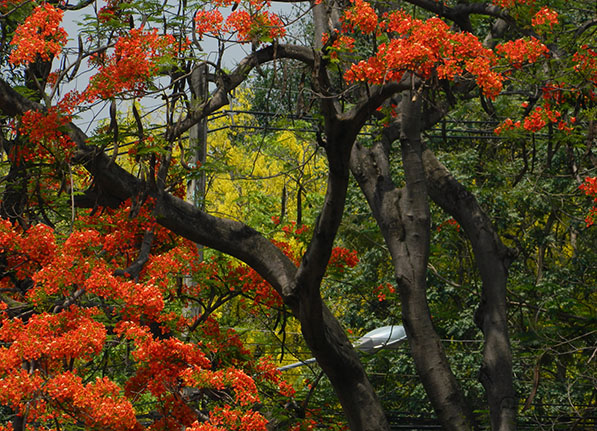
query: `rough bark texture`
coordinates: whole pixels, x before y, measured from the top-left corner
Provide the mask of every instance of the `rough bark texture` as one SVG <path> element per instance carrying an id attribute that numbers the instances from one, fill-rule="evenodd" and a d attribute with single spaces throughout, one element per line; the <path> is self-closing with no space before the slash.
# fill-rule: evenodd
<path id="1" fill-rule="evenodd" d="M 423 149 L 422 158 L 426 178 L 427 192 L 432 199 L 459 222 L 471 242 L 482 283 L 482 293 L 481 302 L 475 316 L 476 323 L 483 332 L 485 339 L 482 364 L 479 377 L 486 391 L 490 413 L 491 426 L 493 430 L 507 431 L 516 430 L 516 396 L 513 388 L 512 357 L 507 328 L 506 295 L 507 270 L 514 253 L 502 244 L 490 221 L 472 194 L 461 185 L 437 159 L 429 149 Z M 388 160 L 389 144 L 399 135 L 387 131 L 385 144 L 379 143 L 370 149 L 355 147 L 352 154 L 351 167 L 373 210 L 384 236 L 404 238 L 406 229 L 397 206 L 403 192 L 395 187 L 390 178 Z"/>
<path id="2" fill-rule="evenodd" d="M 416 368 L 432 404 L 444 428 L 448 430 L 470 430 L 472 426 L 471 416 L 466 402 L 452 373 L 438 336 L 432 324 L 426 298 L 426 272 L 429 250 L 429 210 L 420 136 L 420 105 L 412 100 L 408 91 L 402 98 L 401 108 L 403 125 L 400 140 L 406 185 L 403 189 L 399 189 L 393 184 L 390 173 L 388 155 L 380 141 L 371 150 L 354 146 L 351 158 L 351 169 L 366 197 L 383 235 L 392 257 L 399 288 L 404 323 Z"/>
<path id="3" fill-rule="evenodd" d="M 325 148 L 329 165 L 328 182 L 323 208 L 316 223 L 312 239 L 297 271 L 293 287 L 287 302 L 300 322 L 303 336 L 322 369 L 329 378 L 342 405 L 352 430 L 385 430 L 389 428 L 385 415 L 355 351 L 340 324 L 324 304 L 320 292 L 320 287 L 331 253 L 333 243 L 343 215 L 349 177 L 349 165 L 350 149 L 360 127 L 355 127 L 353 122 L 337 120 L 334 114 L 329 114 L 325 125 L 327 141 Z"/>
<path id="4" fill-rule="evenodd" d="M 512 357 L 508 333 L 506 303 L 506 287 L 509 264 L 514 256 L 513 252 L 502 244 L 490 221 L 479 205 L 474 196 L 460 184 L 436 158 L 430 150 L 424 150 L 423 157 L 429 193 L 433 200 L 458 221 L 470 240 L 482 283 L 481 303 L 475 315 L 475 321 L 484 334 L 485 340 L 482 365 L 479 378 L 487 393 L 492 430 L 508 431 L 516 429 L 516 398 L 513 386 L 512 365 Z"/>

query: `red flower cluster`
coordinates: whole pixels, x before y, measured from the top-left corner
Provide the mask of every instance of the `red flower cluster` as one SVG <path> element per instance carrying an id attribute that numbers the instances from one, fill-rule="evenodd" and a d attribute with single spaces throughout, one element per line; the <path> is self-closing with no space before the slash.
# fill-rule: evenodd
<path id="1" fill-rule="evenodd" d="M 597 219 L 597 177 L 586 177 L 584 183 L 578 187 L 585 192 L 587 196 L 593 196 L 595 205 L 591 208 L 589 213 L 585 219 L 587 226 L 593 225 Z"/>
<path id="2" fill-rule="evenodd" d="M 533 27 L 538 27 L 548 25 L 549 29 L 553 29 L 554 25 L 558 24 L 558 13 L 555 11 L 547 7 L 544 7 L 538 11 L 533 17 L 531 22 Z"/>
<path id="3" fill-rule="evenodd" d="M 70 415 L 75 415 L 86 423 L 88 427 L 100 426 L 118 430 L 132 429 L 137 422 L 130 402 L 121 396 L 119 387 L 108 379 L 98 379 L 93 383 L 84 385 L 81 378 L 69 370 L 63 371 L 63 364 L 75 361 L 87 361 L 102 351 L 106 337 L 106 328 L 93 317 L 99 313 L 94 309 L 83 309 L 73 305 L 68 309 L 55 314 L 43 313 L 32 316 L 25 324 L 19 319 L 3 319 L 0 328 L 0 339 L 9 346 L 0 348 L 0 404 L 12 406 L 21 416 L 26 413 L 29 420 L 39 419 L 44 420 L 60 417 L 64 421 L 70 421 Z M 23 369 L 21 364 L 37 364 L 37 369 Z M 56 408 L 64 413 L 56 414 Z"/>
<path id="4" fill-rule="evenodd" d="M 511 119 L 507 117 L 500 125 L 494 129 L 494 134 L 499 135 L 505 131 L 520 128 L 521 124 L 520 120 L 515 122 Z"/>
<path id="5" fill-rule="evenodd" d="M 537 39 L 533 37 L 529 38 L 523 38 L 496 45 L 496 52 L 500 53 L 512 66 L 518 69 L 522 67 L 524 63 L 534 63 L 542 56 L 547 56 L 549 51 L 545 45 Z"/>
<path id="6" fill-rule="evenodd" d="M 133 355 L 138 365 L 137 374 L 127 381 L 126 393 L 139 395 L 147 391 L 157 397 L 163 396 L 178 386 L 180 381 L 187 378 L 189 374 L 197 373 L 210 368 L 210 362 L 200 350 L 196 344 L 184 342 L 175 338 L 157 339 L 150 333 L 149 328 L 139 325 L 131 321 L 123 321 L 115 329 L 115 333 L 134 342 L 135 348 Z"/>
<path id="7" fill-rule="evenodd" d="M 582 190 L 588 195 L 591 196 L 591 195 L 595 197 L 595 203 L 597 203 L 597 177 L 585 177 L 585 182 L 581 185 L 578 187 Z"/>
<path id="8" fill-rule="evenodd" d="M 355 39 L 349 36 L 343 35 L 336 35 L 336 36 L 332 43 L 328 48 L 328 52 L 330 59 L 334 60 L 338 59 L 341 52 L 352 52 L 354 48 Z M 325 44 L 329 41 L 329 34 L 325 32 L 322 36 L 322 43 Z"/>
<path id="9" fill-rule="evenodd" d="M 444 227 L 449 226 L 454 226 L 456 229 L 456 231 L 460 231 L 460 226 L 458 222 L 454 219 L 452 218 L 447 220 L 446 220 L 438 225 L 437 227 L 437 231 L 440 232 Z"/>
<path id="10" fill-rule="evenodd" d="M 118 431 L 125 431 L 139 429 L 132 404 L 121 395 L 119 386 L 107 378 L 97 378 L 92 382 L 84 384 L 81 377 L 67 371 L 48 381 L 46 388 L 48 398 L 59 405 L 68 406 L 72 409 L 69 413 L 77 418 L 81 418 L 88 429 L 108 429 Z"/>
<path id="11" fill-rule="evenodd" d="M 251 13 L 245 10 L 237 10 L 230 14 L 226 22 L 226 29 L 230 31 L 234 31 L 238 33 L 237 38 L 239 42 L 251 42 L 255 43 L 264 42 L 269 42 L 284 37 L 286 33 L 283 22 L 276 14 L 266 11 L 259 11 Z"/>
<path id="12" fill-rule="evenodd" d="M 342 25 L 343 31 L 354 31 L 358 29 L 362 34 L 370 34 L 379 30 L 378 23 L 378 17 L 372 6 L 364 0 L 350 0 L 353 6 L 345 11 L 342 20 Z"/>
<path id="13" fill-rule="evenodd" d="M 210 415 L 210 422 L 201 423 L 197 422 L 193 423 L 191 427 L 187 428 L 186 431 L 266 431 L 267 420 L 258 412 L 251 410 L 244 412 L 237 410 L 219 408 L 212 411 Z"/>
<path id="14" fill-rule="evenodd" d="M 566 84 L 562 83 L 547 83 L 542 89 L 542 96 L 544 100 L 548 101 L 552 101 L 559 105 L 565 101 L 567 89 L 566 88 Z M 574 91 L 568 90 L 569 93 L 575 93 Z"/>
<path id="15" fill-rule="evenodd" d="M 328 264 L 328 267 L 333 270 L 337 270 L 339 272 L 344 272 L 345 268 L 353 268 L 358 264 L 359 260 L 356 250 L 349 250 L 345 248 L 341 247 L 334 247 Z"/>
<path id="16" fill-rule="evenodd" d="M 124 92 L 131 92 L 135 95 L 142 94 L 148 80 L 157 73 L 159 64 L 164 58 L 175 57 L 177 53 L 173 35 L 158 35 L 157 29 L 146 31 L 142 28 L 131 30 L 128 35 L 120 37 L 115 46 L 113 56 L 106 61 L 98 57 L 93 60 L 100 64 L 99 72 L 91 79 L 91 83 L 85 94 L 87 100 L 92 101 L 98 98 L 108 99 Z"/>
<path id="17" fill-rule="evenodd" d="M 570 118 L 570 122 L 563 120 L 561 112 L 553 108 L 549 103 L 545 103 L 544 106 L 537 106 L 530 114 L 526 116 L 522 122 L 518 121 L 514 122 L 512 119 L 508 118 L 493 131 L 499 135 L 505 130 L 520 129 L 521 127 L 526 130 L 533 133 L 537 132 L 546 126 L 551 123 L 557 125 L 559 130 L 563 130 L 568 132 L 572 130 L 572 125 L 575 121 L 574 117 Z"/>
<path id="18" fill-rule="evenodd" d="M 295 394 L 294 388 L 281 378 L 281 371 L 279 371 L 276 365 L 267 357 L 262 357 L 255 363 L 255 379 L 261 381 L 270 382 L 277 386 L 278 391 L 282 396 L 291 397 Z"/>
<path id="19" fill-rule="evenodd" d="M 0 363 L 0 370 L 7 371 L 24 361 L 37 361 L 42 362 L 47 370 L 53 370 L 61 364 L 61 360 L 78 359 L 87 360 L 102 350 L 106 336 L 106 331 L 103 325 L 92 319 L 98 313 L 94 309 L 81 309 L 75 306 L 72 307 L 57 314 L 42 313 L 34 316 L 25 323 L 18 319 L 10 321 L 4 321 L 0 330 L 0 340 L 11 343 L 9 348 L 0 348 L 0 354 L 3 359 Z"/>
<path id="20" fill-rule="evenodd" d="M 546 116 L 547 112 L 544 112 L 543 108 L 539 106 L 540 107 L 536 107 L 534 111 L 524 119 L 523 127 L 527 130 L 531 132 L 536 132 L 540 130 L 548 124 Z"/>
<path id="21" fill-rule="evenodd" d="M 24 135 L 28 137 L 29 142 L 29 146 L 19 148 L 20 152 L 18 155 L 28 162 L 34 159 L 40 159 L 52 162 L 56 160 L 67 160 L 71 158 L 76 145 L 68 136 L 61 131 L 71 120 L 71 116 L 62 114 L 62 111 L 55 107 L 50 107 L 47 112 L 31 111 L 25 112 L 22 117 L 20 127 Z"/>
<path id="22" fill-rule="evenodd" d="M 24 23 L 18 26 L 10 44 L 16 46 L 9 58 L 9 62 L 14 65 L 31 63 L 40 58 L 45 61 L 49 61 L 60 54 L 62 47 L 67 42 L 67 34 L 60 24 L 64 13 L 47 2 L 41 5 L 36 7 L 32 13 L 25 19 Z"/>
<path id="23" fill-rule="evenodd" d="M 344 76 L 347 81 L 366 81 L 376 84 L 392 81 L 400 81 L 406 71 L 410 71 L 425 79 L 430 78 L 435 71 L 440 79 L 453 79 L 457 76 L 461 76 L 467 72 L 476 77 L 476 81 L 487 97 L 495 98 L 501 90 L 503 78 L 491 69 L 495 62 L 493 53 L 484 47 L 476 37 L 468 33 L 455 33 L 450 30 L 448 25 L 438 18 L 432 18 L 425 21 L 413 18 L 405 13 L 399 11 L 384 16 L 377 26 L 377 31 L 384 31 L 393 36 L 390 41 L 381 43 L 375 56 L 352 66 Z M 365 11 L 366 22 L 360 21 L 354 8 L 350 9 L 345 21 L 349 27 L 365 27 L 366 32 L 372 32 L 372 25 L 376 20 L 371 15 L 370 6 L 364 1 L 359 3 L 359 7 Z"/>
<path id="24" fill-rule="evenodd" d="M 576 72 L 582 74 L 590 81 L 597 85 L 597 51 L 588 47 L 588 45 L 584 45 L 573 55 L 573 61 L 577 64 L 575 64 L 574 68 Z"/>
<path id="25" fill-rule="evenodd" d="M 205 33 L 218 34 L 222 31 L 223 16 L 219 10 L 200 10 L 195 14 L 196 31 L 201 38 Z"/>
<path id="26" fill-rule="evenodd" d="M 54 258 L 57 251 L 57 247 L 52 229 L 47 226 L 40 224 L 34 226 L 25 232 L 16 231 L 12 224 L 6 220 L 0 220 L 0 251 L 6 259 L 7 268 L 14 268 L 14 274 L 18 280 L 23 280 L 30 277 L 42 267 L 50 263 Z M 0 282 L 9 283 L 8 277 L 5 276 Z"/>
<path id="27" fill-rule="evenodd" d="M 379 302 L 382 302 L 387 299 L 388 296 L 394 294 L 396 291 L 395 287 L 390 283 L 384 283 L 386 284 L 381 284 L 375 288 L 373 290 L 373 294 L 377 296 Z"/>

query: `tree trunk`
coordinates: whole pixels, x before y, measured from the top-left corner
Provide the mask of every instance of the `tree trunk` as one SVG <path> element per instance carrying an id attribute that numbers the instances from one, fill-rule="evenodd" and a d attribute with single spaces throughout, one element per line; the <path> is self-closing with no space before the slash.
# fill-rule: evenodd
<path id="1" fill-rule="evenodd" d="M 451 371 L 439 338 L 433 326 L 426 298 L 426 271 L 429 253 L 430 221 L 425 174 L 422 158 L 422 147 L 420 139 L 420 103 L 411 101 L 411 96 L 408 92 L 402 96 L 401 108 L 403 125 L 400 139 L 406 184 L 404 189 L 397 189 L 391 179 L 388 157 L 382 143 L 378 143 L 370 150 L 360 147 L 354 147 L 351 158 L 352 171 L 366 197 L 390 251 L 398 283 L 402 307 L 403 320 L 416 368 L 431 402 L 445 430 L 472 430 L 472 418 L 466 402 L 457 382 Z"/>
<path id="2" fill-rule="evenodd" d="M 321 296 L 320 288 L 331 253 L 336 234 L 342 219 L 349 179 L 349 163 L 350 149 L 359 129 L 343 121 L 338 121 L 328 117 L 326 124 L 326 152 L 329 166 L 328 183 L 323 207 L 315 226 L 313 236 L 296 274 L 294 292 L 287 298 L 287 302 L 300 322 L 303 336 L 314 356 L 332 384 L 345 413 L 351 430 L 375 431 L 389 430 L 389 426 L 381 405 L 367 377 L 359 358 L 338 321 L 325 305 Z"/>
<path id="3" fill-rule="evenodd" d="M 512 357 L 508 333 L 506 302 L 506 286 L 509 266 L 515 255 L 512 250 L 503 245 L 487 216 L 483 211 L 474 196 L 460 184 L 438 160 L 430 150 L 426 149 L 423 153 L 423 157 L 429 193 L 433 200 L 457 220 L 470 240 L 482 283 L 481 303 L 475 315 L 475 321 L 484 334 L 485 340 L 482 363 L 479 378 L 485 389 L 488 400 L 492 431 L 510 431 L 516 429 L 516 398 L 513 386 L 512 365 Z"/>
<path id="4" fill-rule="evenodd" d="M 383 410 L 379 401 L 356 352 L 338 321 L 323 303 L 317 304 L 312 302 L 305 305 L 301 312 L 300 316 L 302 334 L 318 364 L 328 377 L 341 404 L 351 431 L 380 431 L 389 430 L 389 426 Z M 313 319 L 312 309 L 321 308 L 320 317 Z"/>

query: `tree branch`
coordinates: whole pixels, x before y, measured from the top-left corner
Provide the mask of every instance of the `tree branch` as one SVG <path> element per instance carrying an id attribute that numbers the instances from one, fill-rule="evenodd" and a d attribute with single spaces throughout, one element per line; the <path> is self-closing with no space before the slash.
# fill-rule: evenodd
<path id="1" fill-rule="evenodd" d="M 228 104 L 228 94 L 242 83 L 253 69 L 260 65 L 279 58 L 295 59 L 303 62 L 309 65 L 313 65 L 315 58 L 313 50 L 309 48 L 301 46 L 277 44 L 274 44 L 252 53 L 240 61 L 235 70 L 229 74 L 222 74 L 218 81 L 218 87 L 208 100 L 198 106 L 189 113 L 187 117 L 181 120 L 166 133 L 166 140 L 172 142 L 180 136 L 203 118 L 220 108 Z"/>
<path id="2" fill-rule="evenodd" d="M 483 15 L 496 17 L 511 21 L 508 14 L 501 7 L 487 3 L 468 3 L 458 2 L 455 6 L 451 7 L 446 6 L 443 2 L 438 2 L 434 0 L 405 0 L 409 3 L 422 8 L 452 21 L 456 24 L 463 30 L 472 32 L 473 30 L 470 20 L 470 15 Z"/>
<path id="3" fill-rule="evenodd" d="M 157 220 L 161 225 L 186 238 L 223 252 L 239 259 L 253 268 L 283 296 L 287 296 L 286 291 L 296 271 L 296 267 L 277 247 L 255 230 L 240 222 L 212 216 L 200 211 L 190 204 L 165 192 L 157 194 L 156 214 Z M 83 165 L 93 177 L 95 186 L 102 192 L 108 194 L 112 201 L 121 202 L 135 195 L 145 188 L 143 182 L 112 161 L 106 154 L 97 148 L 87 145 L 88 138 L 82 130 L 70 122 L 68 126 L 68 135 L 78 146 L 73 162 Z M 42 106 L 29 100 L 10 87 L 5 81 L 0 78 L 0 109 L 4 114 L 15 117 L 30 109 L 43 110 Z"/>
<path id="4" fill-rule="evenodd" d="M 114 275 L 121 276 L 126 276 L 132 279 L 138 279 L 139 274 L 148 260 L 153 242 L 154 238 L 154 232 L 151 228 L 145 231 L 141 244 L 141 245 L 137 259 L 130 265 L 124 269 L 119 269 L 114 272 Z"/>

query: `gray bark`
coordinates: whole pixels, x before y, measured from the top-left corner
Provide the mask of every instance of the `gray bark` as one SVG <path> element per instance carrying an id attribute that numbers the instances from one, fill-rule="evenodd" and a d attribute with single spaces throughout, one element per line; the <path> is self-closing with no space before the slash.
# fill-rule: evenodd
<path id="1" fill-rule="evenodd" d="M 504 246 L 488 218 L 473 195 L 460 184 L 438 160 L 432 152 L 428 149 L 423 152 L 423 157 L 429 193 L 433 200 L 457 220 L 470 240 L 482 283 L 481 303 L 475 315 L 475 321 L 484 334 L 485 340 L 482 363 L 479 378 L 485 389 L 488 400 L 492 430 L 501 431 L 510 431 L 516 429 L 516 398 L 513 385 L 511 348 L 509 341 L 506 302 L 506 288 L 509 265 L 515 256 L 513 251 Z"/>
<path id="2" fill-rule="evenodd" d="M 430 224 L 429 208 L 420 134 L 420 104 L 412 101 L 410 93 L 403 94 L 401 106 L 402 126 L 400 141 L 406 184 L 402 189 L 397 188 L 392 181 L 390 173 L 388 155 L 381 142 L 376 143 L 372 149 L 354 146 L 351 157 L 351 169 L 369 204 L 391 254 L 400 293 L 403 320 L 416 368 L 431 402 L 444 428 L 448 430 L 472 430 L 472 419 L 466 401 L 450 368 L 439 338 L 433 326 L 426 298 L 426 272 L 429 250 Z"/>
<path id="3" fill-rule="evenodd" d="M 487 395 L 492 429 L 503 431 L 516 429 L 516 396 L 513 388 L 512 357 L 507 327 L 506 298 L 507 269 L 514 256 L 513 251 L 504 246 L 488 218 L 473 195 L 461 185 L 439 161 L 429 149 L 422 149 L 422 157 L 428 194 L 436 203 L 457 220 L 470 240 L 482 283 L 481 303 L 475 315 L 475 321 L 485 336 L 482 365 L 479 376 Z M 391 238 L 405 238 L 406 226 L 397 205 L 405 191 L 393 185 L 390 175 L 388 155 L 391 142 L 399 137 L 398 128 L 386 130 L 384 141 L 376 144 L 370 150 L 356 146 L 352 151 L 351 168 L 367 198 L 384 236 Z M 452 403 L 453 399 L 446 396 L 447 403 Z M 422 307 L 420 313 L 427 313 Z"/>

